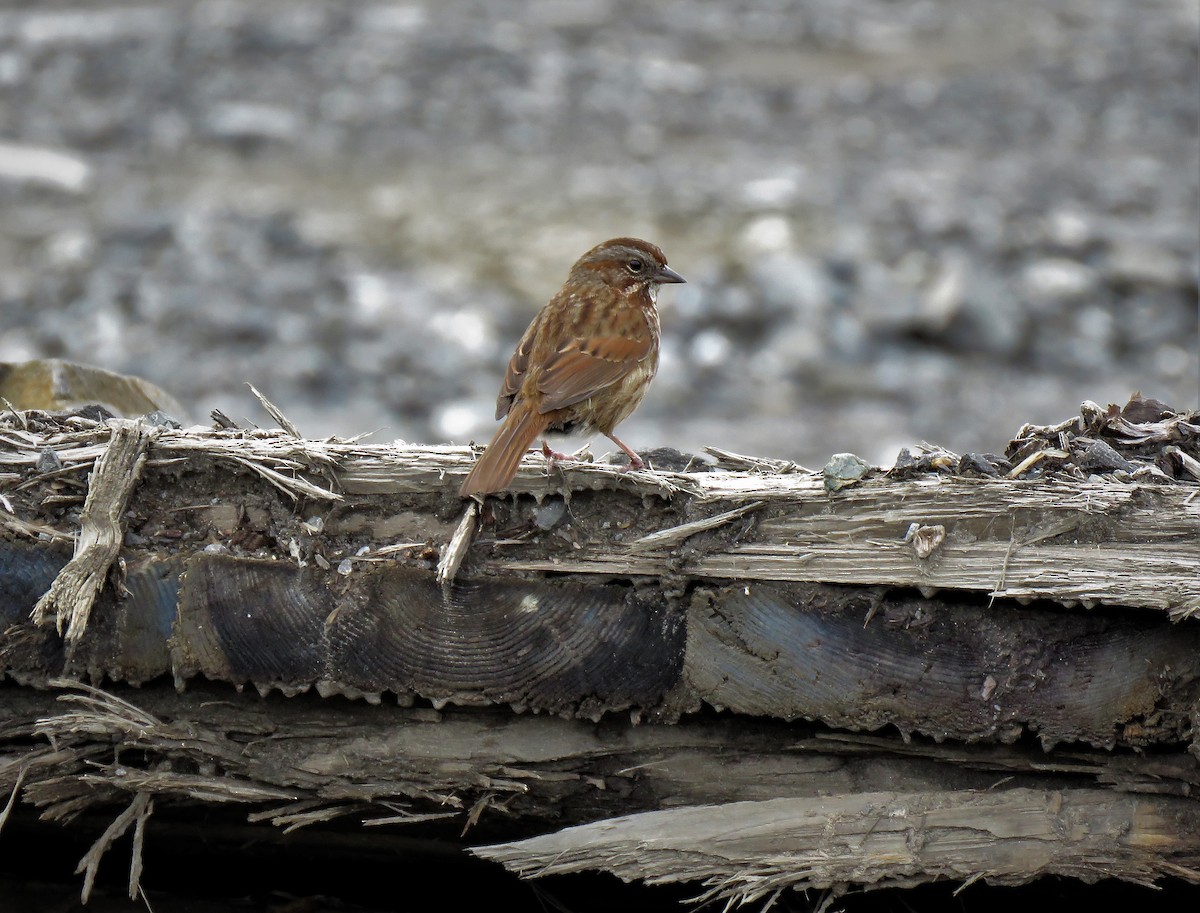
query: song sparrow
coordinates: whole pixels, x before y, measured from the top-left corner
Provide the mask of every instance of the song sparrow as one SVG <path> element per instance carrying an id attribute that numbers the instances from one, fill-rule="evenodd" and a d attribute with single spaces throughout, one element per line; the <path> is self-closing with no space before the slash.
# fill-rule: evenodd
<path id="1" fill-rule="evenodd" d="M 504 421 L 460 488 L 460 496 L 483 495 L 504 489 L 514 476 L 522 456 L 537 437 L 548 431 L 599 430 L 626 452 L 634 469 L 644 467 L 638 455 L 613 434 L 616 425 L 636 410 L 656 372 L 659 350 L 659 321 L 655 302 L 659 285 L 686 281 L 668 266 L 660 248 L 645 241 L 631 238 L 616 238 L 591 249 L 574 264 L 562 289 L 545 305 L 526 330 L 509 364 L 497 403 L 496 417 Z M 562 458 L 544 443 L 547 458 Z"/>

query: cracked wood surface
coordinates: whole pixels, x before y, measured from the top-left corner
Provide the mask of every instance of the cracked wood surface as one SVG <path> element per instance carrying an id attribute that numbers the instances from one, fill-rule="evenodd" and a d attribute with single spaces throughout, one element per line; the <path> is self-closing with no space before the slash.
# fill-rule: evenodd
<path id="1" fill-rule="evenodd" d="M 993 884 L 1021 884 L 1039 875 L 1063 875 L 1090 881 L 1114 876 L 1147 883 L 1168 874 L 1200 884 L 1200 806 L 1190 800 L 1145 800 L 1094 790 L 1046 791 L 1007 787 L 989 792 L 865 792 L 850 796 L 768 800 L 674 809 L 625 816 L 512 843 L 474 848 L 477 855 L 501 863 L 529 878 L 598 870 L 651 883 L 696 882 L 707 888 L 701 898 L 749 902 L 790 889 L 835 889 L 854 882 L 872 888 L 906 886 L 942 877 L 968 881 L 983 877 Z"/>
<path id="2" fill-rule="evenodd" d="M 697 475 L 688 490 L 703 501 L 728 502 L 743 498 L 764 504 L 751 540 L 678 555 L 666 550 L 653 554 L 640 544 L 584 549 L 570 556 L 493 558 L 490 569 L 602 574 L 623 573 L 654 575 L 670 571 L 703 577 L 913 586 L 926 589 L 956 589 L 1027 600 L 1044 597 L 1068 604 L 1114 604 L 1186 613 L 1200 608 L 1200 500 L 1190 486 L 1171 488 L 1096 480 L 1083 483 L 928 478 L 908 481 L 872 480 L 830 495 L 819 478 L 808 476 Z M 944 526 L 947 538 L 924 560 L 904 535 L 912 524 Z"/>
<path id="3" fill-rule="evenodd" d="M 466 829 L 459 841 L 525 875 L 600 869 L 649 881 L 701 881 L 721 896 L 748 896 L 791 886 L 908 885 L 946 877 L 1016 883 L 1052 872 L 1091 880 L 1102 875 L 1148 882 L 1164 874 L 1200 883 L 1200 806 L 1190 797 L 1200 784 L 1200 767 L 1184 752 L 1160 752 L 1151 763 L 1133 753 L 1081 749 L 1050 754 L 1030 745 L 999 748 L 833 733 L 814 727 L 728 716 L 691 719 L 674 726 L 634 726 L 612 717 L 598 724 L 480 709 L 437 710 L 304 699 L 267 701 L 206 684 L 177 695 L 168 687 L 92 689 L 58 681 L 48 693 L 6 686 L 0 709 L 0 786 L 51 820 L 67 820 L 84 810 L 112 809 L 120 820 L 143 797 L 154 796 L 154 813 L 208 804 L 239 808 L 263 835 L 344 819 L 374 828 L 399 826 L 443 840 Z M 513 841 L 533 826 L 542 836 Z"/>
<path id="4" fill-rule="evenodd" d="M 957 478 L 933 474 L 899 480 L 880 475 L 830 494 L 818 473 L 745 471 L 682 472 L 627 472 L 599 464 L 571 463 L 549 477 L 539 456 L 525 459 L 512 492 L 554 499 L 567 492 L 573 502 L 602 490 L 645 502 L 632 537 L 616 524 L 575 537 L 571 552 L 551 552 L 514 540 L 495 548 L 474 548 L 463 563 L 492 573 L 537 572 L 652 577 L 669 574 L 740 580 L 776 580 L 957 589 L 996 597 L 1155 609 L 1181 617 L 1200 609 L 1200 499 L 1196 485 L 1105 478 L 1025 480 Z M 472 460 L 467 449 L 298 440 L 282 433 L 159 430 L 146 467 L 166 471 L 190 459 L 248 469 L 292 499 L 355 505 L 376 496 L 398 502 L 437 493 L 447 505 Z M 104 428 L 37 436 L 10 428 L 0 434 L 0 466 L 28 467 L 46 446 L 53 450 L 65 468 L 84 471 L 104 452 L 110 433 Z M 945 527 L 945 539 L 925 558 L 906 536 L 911 525 Z"/>
<path id="5" fill-rule="evenodd" d="M 141 683 L 169 674 L 181 688 L 202 678 L 293 695 L 307 690 L 379 701 L 386 695 L 464 705 L 496 704 L 596 719 L 616 710 L 667 723 L 711 706 L 763 717 L 816 720 L 859 731 L 887 726 L 940 738 L 1009 743 L 1034 734 L 1046 747 L 1075 741 L 1100 746 L 1172 744 L 1195 737 L 1190 724 L 1200 703 L 1200 627 L 1141 612 L 1119 617 L 1038 606 L 995 606 L 901 591 L 788 583 L 631 585 L 621 581 L 471 577 L 444 588 L 432 570 L 373 562 L 346 575 L 318 566 L 199 552 L 187 557 L 127 562 L 125 597 L 103 596 L 87 637 L 69 652 L 50 630 L 20 624 L 37 594 L 53 580 L 59 566 L 37 549 L 0 544 L 0 580 L 7 569 L 25 574 L 25 588 L 10 587 L 3 614 L 8 620 L 0 662 L 12 678 L 35 685 L 60 675 Z"/>
<path id="6" fill-rule="evenodd" d="M 54 623 L 60 634 L 65 626 L 67 642 L 76 644 L 84 633 L 96 595 L 104 585 L 110 569 L 123 544 L 122 516 L 132 496 L 157 429 L 137 421 L 114 420 L 110 441 L 96 461 L 88 483 L 88 493 L 83 508 L 73 556 L 57 575 L 48 591 L 40 598 L 31 614 L 34 624 Z"/>

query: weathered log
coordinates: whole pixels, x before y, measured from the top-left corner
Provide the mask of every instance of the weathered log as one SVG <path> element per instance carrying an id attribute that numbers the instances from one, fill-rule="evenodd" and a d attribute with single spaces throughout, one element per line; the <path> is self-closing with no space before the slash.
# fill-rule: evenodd
<path id="1" fill-rule="evenodd" d="M 125 598 L 105 600 L 86 642 L 68 652 L 53 631 L 20 625 L 35 593 L 54 579 L 55 561 L 32 561 L 30 547 L 0 545 L 0 565 L 41 572 L 7 602 L 11 639 L 4 656 L 9 673 L 30 684 L 63 674 L 138 683 L 171 674 L 181 687 L 196 676 L 294 694 L 310 689 L 378 700 L 388 691 L 407 703 L 502 704 L 598 719 L 605 712 L 630 709 L 665 722 L 706 705 L 759 716 L 814 719 L 848 729 L 871 730 L 886 725 L 939 738 L 1011 742 L 1033 732 L 1047 745 L 1078 741 L 1100 746 L 1173 744 L 1189 737 L 1200 684 L 1200 627 L 1174 625 L 1152 617 L 1067 613 L 1043 607 L 991 607 L 947 598 L 800 584 L 662 585 L 476 578 L 442 589 L 429 572 L 382 564 L 345 576 L 313 566 L 211 554 L 127 565 Z"/>
<path id="2" fill-rule="evenodd" d="M 887 724 L 941 738 L 1011 741 L 1033 731 L 1046 743 L 1084 741 L 1094 745 L 1176 743 L 1188 729 L 1200 676 L 1199 629 L 1166 625 L 1151 614 L 1070 613 L 1044 606 L 1017 607 L 997 595 L 1016 587 L 1073 602 L 1086 590 L 1134 608 L 1166 608 L 1184 616 L 1200 587 L 1200 505 L 1194 484 L 1107 479 L 1023 481 L 948 479 L 926 471 L 911 479 L 874 478 L 830 493 L 812 474 L 755 472 L 629 473 L 590 465 L 568 471 L 614 487 L 486 503 L 484 521 L 454 583 L 440 586 L 432 571 L 461 511 L 451 472 L 434 487 L 414 483 L 429 466 L 412 450 L 300 441 L 288 435 L 163 430 L 155 437 L 128 514 L 122 559 L 127 596 L 110 589 L 90 637 L 63 652 L 53 632 L 26 626 L 27 603 L 14 597 L 2 610 L 10 632 L 4 667 L 27 683 L 65 674 L 139 682 L 170 673 L 181 685 L 196 674 L 241 685 L 379 698 L 383 692 L 444 703 L 495 703 L 589 716 L 630 708 L 666 721 L 706 703 L 756 715 L 818 719 L 845 728 L 870 729 Z M 81 497 L 65 487 L 104 453 L 108 426 L 38 417 L 43 429 L 10 426 L 0 460 L 24 470 L 9 499 L 16 529 L 55 528 L 67 536 Z M 61 578 L 55 543 L 25 540 L 0 547 L 0 562 L 24 580 L 39 567 L 44 578 L 23 591 L 28 598 Z M 372 495 L 354 494 L 357 466 L 392 456 L 391 493 L 376 475 Z M 892 586 L 842 589 L 787 581 L 810 576 Z M 36 461 L 50 447 L 64 467 L 37 476 Z M 945 583 L 944 596 L 918 598 L 903 586 L 920 581 L 926 593 Z M 1193 447 L 1191 424 L 1177 419 L 1178 440 Z M 994 584 L 970 569 L 990 564 Z M 1026 547 L 1041 557 L 1022 571 Z M 450 461 L 446 449 L 425 456 Z"/>
<path id="3" fill-rule="evenodd" d="M 703 881 L 719 896 L 749 896 L 790 886 L 913 884 L 941 877 L 982 878 L 1013 884 L 1048 873 L 1148 881 L 1164 874 L 1200 881 L 1200 808 L 1191 797 L 1200 786 L 1200 768 L 1187 753 L 1162 753 L 1152 760 L 1092 749 L 1048 755 L 1030 745 L 1003 748 L 910 742 L 730 716 L 693 718 L 672 726 L 632 726 L 612 717 L 598 724 L 483 709 L 436 710 L 301 699 L 269 702 L 200 684 L 178 695 L 165 688 L 96 690 L 61 684 L 62 692 L 7 688 L 0 706 L 0 792 L 17 789 L 50 820 L 65 820 L 90 806 L 129 810 L 138 796 L 153 797 L 157 806 L 202 803 L 244 806 L 250 818 L 285 830 L 341 819 L 412 828 L 452 815 L 465 823 L 467 845 L 533 829 L 551 833 L 514 844 L 481 846 L 476 851 L 530 875 L 604 868 L 629 879 Z"/>
<path id="4" fill-rule="evenodd" d="M 845 885 L 906 886 L 936 878 L 968 880 L 984 877 L 992 884 L 1022 884 L 1035 875 L 1064 875 L 1091 882 L 1114 875 L 1142 883 L 1200 868 L 1195 836 L 1200 830 L 1200 805 L 1190 800 L 1115 798 L 1111 792 L 1094 790 L 1043 791 L 1012 788 L 989 792 L 935 790 L 921 793 L 871 792 L 806 799 L 775 799 L 666 810 L 605 820 L 514 843 L 476 848 L 475 853 L 532 877 L 602 869 L 622 878 L 656 884 L 692 881 L 707 887 L 700 900 L 729 899 L 744 903 L 793 889 L 841 890 Z"/>
<path id="5" fill-rule="evenodd" d="M 598 464 L 569 464 L 549 477 L 531 458 L 506 499 L 488 499 L 469 524 L 454 491 L 471 461 L 468 450 L 301 440 L 288 433 L 159 429 L 147 443 L 141 475 L 123 512 L 120 556 L 76 639 L 32 622 L 31 610 L 68 567 L 92 468 L 112 447 L 113 427 L 84 417 L 23 413 L 0 418 L 0 667 L 20 683 L 59 689 L 58 678 L 143 684 L 167 677 L 185 691 L 87 692 L 70 712 L 52 712 L 47 694 L 11 686 L 13 714 L 0 720 L 0 784 L 58 820 L 96 806 L 118 815 L 93 856 L 165 803 L 243 802 L 253 818 L 296 827 L 354 814 L 371 823 L 420 823 L 451 811 L 475 826 L 471 840 L 508 841 L 492 854 L 523 873 L 544 872 L 551 852 L 567 865 L 656 880 L 705 880 L 718 895 L 745 898 L 789 886 L 912 883 L 944 876 L 1023 881 L 1045 872 L 1151 880 L 1165 874 L 1200 882 L 1194 791 L 1200 783 L 1200 628 L 1187 619 L 1200 603 L 1200 500 L 1192 466 L 1200 449 L 1200 418 L 1134 404 L 1047 428 L 1025 428 L 1010 447 L 1011 462 L 928 451 L 887 473 L 819 474 L 717 451 L 717 463 L 658 452 L 655 472 L 628 472 Z M 677 822 L 717 828 L 743 816 L 768 825 L 769 840 L 704 861 Z M 868 855 L 814 868 L 812 854 L 831 850 L 811 829 L 861 826 Z M 955 814 L 978 815 L 995 825 L 989 837 L 948 854 L 938 850 Z M 367 699 L 335 708 L 316 697 L 262 703 L 201 681 Z M 662 834 L 664 854 L 631 864 L 621 840 Z M 1119 824 L 1138 840 L 1069 837 L 1079 822 Z M 593 830 L 557 831 L 640 812 L 611 842 Z M 882 827 L 897 809 L 920 808 L 936 826 Z M 887 840 L 925 841 L 930 849 L 888 862 Z M 1052 863 L 1032 863 L 1045 834 L 1057 834 Z M 499 808 L 523 822 L 518 832 L 505 832 Z M 1160 820 L 1177 823 L 1172 839 L 1161 839 Z M 556 714 L 514 717 L 508 707 Z M 902 737 L 865 734 L 892 726 Z"/>
<path id="6" fill-rule="evenodd" d="M 1181 470 L 1181 485 L 1148 463 L 1140 475 L 1076 477 L 1064 474 L 1032 479 L 968 478 L 931 472 L 874 477 L 831 494 L 819 473 L 746 471 L 630 472 L 598 464 L 572 463 L 548 478 L 539 458 L 529 458 L 511 488 L 516 494 L 532 493 L 539 502 L 570 494 L 570 529 L 540 529 L 525 500 L 490 501 L 494 530 L 516 525 L 523 538 L 505 537 L 499 547 L 474 549 L 465 566 L 489 573 L 536 571 L 630 577 L 681 576 L 947 588 L 1001 597 L 1162 609 L 1179 618 L 1200 608 L 1200 507 L 1193 479 Z M 467 448 L 390 446 L 369 447 L 353 442 L 303 441 L 281 433 L 161 429 L 149 460 L 163 494 L 210 494 L 237 502 L 238 466 L 260 475 L 292 501 L 302 500 L 325 524 L 320 540 L 361 534 L 358 543 L 405 535 L 424 547 L 444 545 L 459 513 L 452 483 L 471 466 Z M 0 433 L 0 465 L 27 472 L 48 447 L 63 465 L 56 478 L 88 470 L 109 444 L 110 429 L 77 418 L 75 431 L 50 424 L 41 434 L 10 426 Z M 1162 449 L 1187 458 L 1200 436 L 1200 415 L 1177 417 Z M 312 537 L 279 516 L 274 546 L 284 551 Z M 941 526 L 945 532 L 935 549 L 923 554 L 911 531 Z M 227 508 L 219 505 L 199 517 L 217 519 Z M 179 485 L 182 460 L 191 484 Z M 329 547 L 324 557 L 351 557 Z"/>

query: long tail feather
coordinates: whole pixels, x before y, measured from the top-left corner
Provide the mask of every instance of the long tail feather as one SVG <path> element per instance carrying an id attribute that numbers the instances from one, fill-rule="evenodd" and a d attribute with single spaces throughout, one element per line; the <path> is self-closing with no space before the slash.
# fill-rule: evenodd
<path id="1" fill-rule="evenodd" d="M 489 444 L 464 481 L 460 489 L 460 496 L 484 495 L 502 490 L 508 486 L 515 474 L 521 459 L 532 443 L 546 428 L 549 421 L 546 415 L 537 413 L 527 402 L 520 402 L 512 408 Z"/>

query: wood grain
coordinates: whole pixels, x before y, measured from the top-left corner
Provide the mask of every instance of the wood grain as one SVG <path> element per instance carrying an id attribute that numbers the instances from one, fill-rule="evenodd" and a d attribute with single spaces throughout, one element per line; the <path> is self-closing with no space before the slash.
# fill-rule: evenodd
<path id="1" fill-rule="evenodd" d="M 1148 882 L 1168 874 L 1200 883 L 1200 806 L 1186 800 L 1146 801 L 1095 790 L 1043 791 L 1017 788 L 983 792 L 863 793 L 807 799 L 777 799 L 675 809 L 625 816 L 512 843 L 476 848 L 475 853 L 531 877 L 600 870 L 654 884 L 690 881 L 705 885 L 704 898 L 749 902 L 790 889 L 829 889 L 852 882 L 875 888 L 909 885 L 937 877 L 968 881 L 983 877 L 991 884 L 1021 884 L 1041 875 L 1063 875 L 1090 881 L 1120 873 L 1130 880 Z"/>

